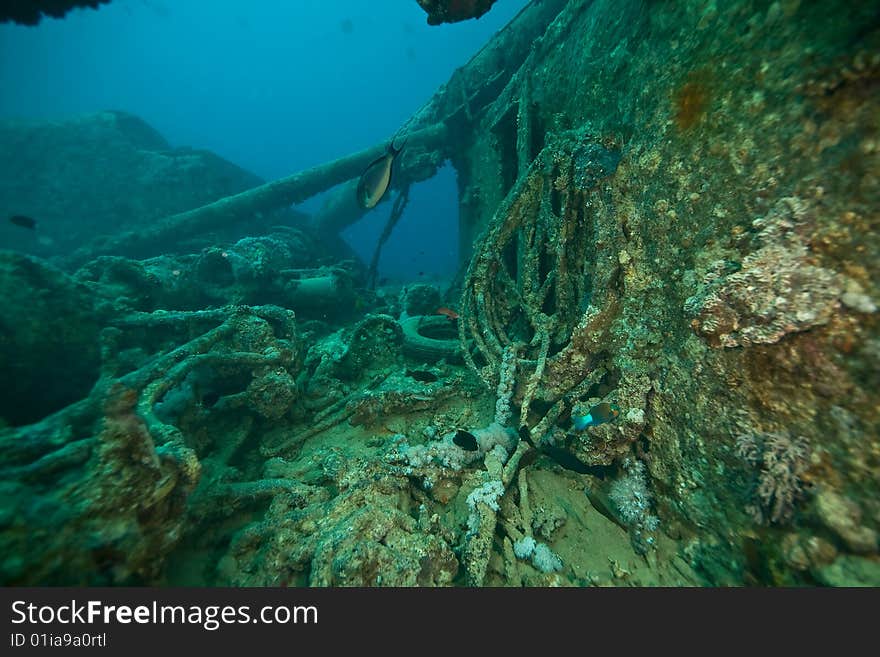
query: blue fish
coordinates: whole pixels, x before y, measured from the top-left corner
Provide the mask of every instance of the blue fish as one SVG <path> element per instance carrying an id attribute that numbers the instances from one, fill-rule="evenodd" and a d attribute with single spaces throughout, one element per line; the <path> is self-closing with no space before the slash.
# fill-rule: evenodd
<path id="1" fill-rule="evenodd" d="M 586 415 L 580 416 L 572 416 L 573 425 L 576 430 L 582 430 L 592 426 L 597 426 L 612 421 L 618 417 L 620 413 L 620 409 L 617 405 L 606 402 L 601 402 L 590 409 Z"/>

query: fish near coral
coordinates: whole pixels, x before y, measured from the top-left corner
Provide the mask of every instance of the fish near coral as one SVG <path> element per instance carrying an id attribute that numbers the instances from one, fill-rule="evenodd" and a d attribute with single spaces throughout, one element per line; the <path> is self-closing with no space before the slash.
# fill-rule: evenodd
<path id="1" fill-rule="evenodd" d="M 361 176 L 357 188 L 357 202 L 362 209 L 372 209 L 381 201 L 390 186 L 394 161 L 404 148 L 406 141 L 398 148 L 394 148 L 394 138 L 387 148 L 386 153 L 369 164 Z"/>
<path id="2" fill-rule="evenodd" d="M 618 417 L 620 413 L 620 409 L 617 405 L 606 402 L 601 402 L 590 409 L 586 415 L 580 416 L 572 416 L 573 425 L 576 430 L 582 430 L 592 426 L 597 426 L 612 421 Z"/>
<path id="3" fill-rule="evenodd" d="M 476 451 L 480 448 L 477 439 L 472 433 L 462 430 L 458 430 L 453 438 L 454 444 L 466 451 Z"/>
<path id="4" fill-rule="evenodd" d="M 459 319 L 459 314 L 455 311 L 449 308 L 445 307 L 440 307 L 435 310 L 435 314 L 439 315 L 443 315 L 447 317 L 451 321 L 455 321 Z"/>

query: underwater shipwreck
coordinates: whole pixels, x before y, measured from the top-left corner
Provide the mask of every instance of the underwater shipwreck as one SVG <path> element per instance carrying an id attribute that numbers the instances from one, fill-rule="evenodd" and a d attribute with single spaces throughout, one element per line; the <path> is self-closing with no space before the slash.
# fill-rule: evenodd
<path id="1" fill-rule="evenodd" d="M 0 399 L 0 583 L 12 585 L 319 586 L 879 586 L 880 572 L 880 12 L 876 3 L 797 0 L 534 0 L 448 81 L 405 125 L 406 141 L 391 177 L 391 217 L 371 263 L 359 260 L 339 235 L 367 211 L 355 202 L 355 187 L 364 168 L 386 153 L 386 143 L 268 183 L 209 152 L 175 148 L 135 115 L 109 111 L 56 122 L 0 122 L 0 200 L 39 208 L 38 220 L 88 206 L 88 221 L 49 244 L 7 225 L 0 257 L 0 360 L 6 392 Z M 382 244 L 405 214 L 410 187 L 431 178 L 447 162 L 457 174 L 461 270 L 449 284 L 388 285 L 376 275 Z M 308 216 L 291 207 L 330 189 L 322 210 Z M 59 192 L 73 179 L 79 192 L 74 200 Z M 57 167 L 29 154 L 52 151 Z M 77 163 L 104 161 L 101 174 Z"/>

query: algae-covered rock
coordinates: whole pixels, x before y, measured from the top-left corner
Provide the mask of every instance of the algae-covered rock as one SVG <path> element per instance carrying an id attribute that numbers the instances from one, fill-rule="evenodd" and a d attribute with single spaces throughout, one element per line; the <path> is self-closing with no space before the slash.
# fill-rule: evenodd
<path id="1" fill-rule="evenodd" d="M 458 574 L 458 561 L 445 539 L 427 531 L 411 516 L 407 478 L 390 474 L 383 464 L 369 464 L 328 451 L 320 451 L 309 462 L 311 469 L 323 470 L 323 478 L 334 481 L 333 487 L 307 486 L 293 496 L 278 496 L 270 506 L 264 522 L 251 524 L 237 533 L 218 566 L 220 581 L 240 585 L 273 585 L 293 583 L 315 586 L 442 586 L 451 584 Z M 295 471 L 300 478 L 313 479 L 317 472 L 297 471 L 282 462 L 272 466 L 272 470 Z"/>
<path id="2" fill-rule="evenodd" d="M 818 580 L 827 586 L 846 587 L 875 587 L 880 586 L 880 561 L 851 555 L 845 555 L 840 557 L 830 565 L 824 566 L 816 570 L 815 574 Z"/>
<path id="3" fill-rule="evenodd" d="M 403 308 L 406 313 L 411 316 L 420 315 L 429 315 L 434 313 L 441 305 L 441 296 L 440 292 L 436 286 L 424 283 L 417 283 L 406 287 L 401 294 Z"/>
<path id="4" fill-rule="evenodd" d="M 474 245 L 458 321 L 481 355 L 468 363 L 492 389 L 501 376 L 503 354 L 517 347 L 516 404 L 522 400 L 531 431 L 555 440 L 585 463 L 612 463 L 634 453 L 644 460 L 662 527 L 675 526 L 693 565 L 709 583 L 812 583 L 803 567 L 818 550 L 794 549 L 817 536 L 840 552 L 875 552 L 880 471 L 876 382 L 880 248 L 876 227 L 880 205 L 880 150 L 877 146 L 880 67 L 880 33 L 870 2 L 841 7 L 832 3 L 737 0 L 721 3 L 570 0 L 496 101 L 472 122 L 458 160 L 463 242 Z M 622 405 L 623 420 L 574 432 L 569 419 L 597 397 Z M 737 436 L 775 437 L 758 459 L 737 454 Z M 817 491 L 845 491 L 850 504 L 826 497 L 813 505 Z M 782 546 L 781 526 L 803 536 Z M 776 564 L 785 550 L 798 569 Z"/>
<path id="5" fill-rule="evenodd" d="M 0 417 L 14 425 L 32 422 L 86 396 L 98 377 L 100 361 L 98 339 L 100 325 L 93 308 L 94 298 L 84 286 L 78 284 L 67 275 L 39 259 L 6 251 L 0 251 L 0 334 L 0 360 L 3 364 L 4 393 L 0 398 Z"/>
<path id="6" fill-rule="evenodd" d="M 330 256 L 323 246 L 303 231 L 286 227 L 277 227 L 271 234 L 258 237 L 248 237 L 227 245 L 208 246 L 197 253 L 178 255 L 168 254 L 140 260 L 117 256 L 101 256 L 88 262 L 77 270 L 75 277 L 102 299 L 99 306 L 111 313 L 164 309 L 195 310 L 210 306 L 245 303 L 254 305 L 271 304 L 288 307 L 299 313 L 326 318 L 347 317 L 351 311 L 355 273 L 342 267 L 315 267 L 320 256 Z"/>
<path id="7" fill-rule="evenodd" d="M 878 539 L 877 532 L 868 527 L 862 525 L 862 512 L 854 502 L 831 490 L 823 489 L 816 495 L 816 504 L 817 512 L 822 523 L 835 534 L 854 552 L 863 554 L 877 552 L 878 546 Z"/>
<path id="8" fill-rule="evenodd" d="M 107 401 L 104 418 L 94 424 L 94 435 L 83 437 L 71 436 L 72 428 L 67 426 L 60 436 L 52 436 L 56 449 L 30 464 L 3 468 L 0 486 L 5 502 L 0 522 L 0 585 L 104 585 L 141 584 L 155 580 L 161 573 L 167 556 L 183 533 L 187 496 L 199 479 L 200 465 L 191 449 L 157 448 L 143 421 L 132 412 L 136 398 L 130 391 L 118 387 Z M 39 432 L 17 438 L 39 444 L 47 441 Z M 0 434 L 5 452 L 13 451 L 6 435 Z"/>
<path id="9" fill-rule="evenodd" d="M 0 239 L 11 248 L 41 255 L 66 255 L 99 235 L 134 227 L 244 190 L 262 183 L 258 177 L 208 151 L 172 147 L 159 133 L 142 120 L 124 112 L 106 111 L 59 121 L 0 121 L 0 202 L 7 213 L 27 215 L 37 221 L 36 232 L 24 231 L 5 222 L 0 227 Z"/>

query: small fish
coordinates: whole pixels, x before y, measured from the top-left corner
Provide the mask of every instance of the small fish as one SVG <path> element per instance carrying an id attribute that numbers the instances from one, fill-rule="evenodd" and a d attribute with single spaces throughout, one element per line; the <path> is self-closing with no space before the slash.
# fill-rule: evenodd
<path id="1" fill-rule="evenodd" d="M 474 435 L 469 432 L 462 430 L 458 430 L 453 438 L 454 444 L 467 451 L 478 451 L 478 444 Z"/>
<path id="2" fill-rule="evenodd" d="M 620 409 L 617 405 L 606 402 L 601 402 L 590 409 L 587 415 L 581 416 L 572 416 L 573 425 L 576 430 L 582 430 L 588 427 L 595 426 L 612 421 L 618 417 L 620 413 Z"/>
<path id="3" fill-rule="evenodd" d="M 536 445 L 531 438 L 530 430 L 524 425 L 519 428 L 519 436 L 537 451 L 549 457 L 559 465 L 564 468 L 582 474 L 588 474 L 604 480 L 608 468 L 605 466 L 593 466 L 585 464 L 569 452 L 561 448 L 549 445 Z"/>
<path id="4" fill-rule="evenodd" d="M 436 382 L 438 379 L 437 375 L 425 370 L 414 370 L 406 369 L 406 375 L 420 382 L 429 383 Z"/>
<path id="5" fill-rule="evenodd" d="M 20 227 L 25 228 L 32 230 L 35 230 L 36 225 L 36 221 L 32 218 L 27 216 L 21 215 L 14 215 L 9 218 L 10 222 Z"/>
<path id="6" fill-rule="evenodd" d="M 404 148 L 406 141 L 398 148 L 394 147 L 393 138 L 387 149 L 386 153 L 369 164 L 361 176 L 357 188 L 357 202 L 362 209 L 372 209 L 381 201 L 390 186 L 394 161 Z"/>
<path id="7" fill-rule="evenodd" d="M 450 321 L 455 321 L 459 319 L 459 314 L 453 310 L 446 307 L 440 307 L 436 309 L 434 314 L 446 316 Z"/>

